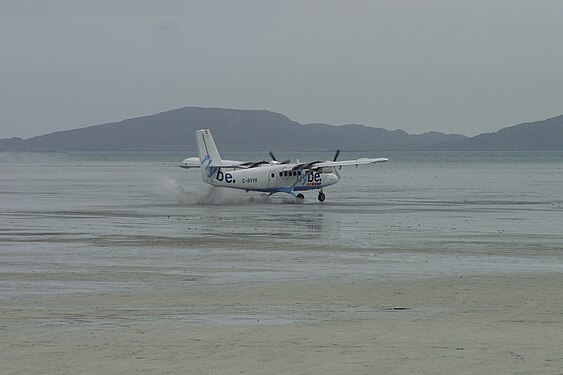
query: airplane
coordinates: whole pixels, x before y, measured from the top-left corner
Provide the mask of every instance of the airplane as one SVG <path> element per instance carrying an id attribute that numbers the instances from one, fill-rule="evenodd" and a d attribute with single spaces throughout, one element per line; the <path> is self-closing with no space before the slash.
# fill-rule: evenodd
<path id="1" fill-rule="evenodd" d="M 200 168 L 203 182 L 216 187 L 224 187 L 257 192 L 267 193 L 271 196 L 276 193 L 286 193 L 292 195 L 299 202 L 304 201 L 304 195 L 300 192 L 311 190 L 320 190 L 317 197 L 320 202 L 324 202 L 326 197 L 323 188 L 336 184 L 340 179 L 340 175 L 337 170 L 344 166 L 361 165 L 383 162 L 387 162 L 388 158 L 362 158 L 354 160 L 336 161 L 341 151 L 337 150 L 332 161 L 316 161 L 304 163 L 300 162 L 292 163 L 288 160 L 279 163 L 272 152 L 269 153 L 272 160 L 249 162 L 222 159 L 219 153 L 209 129 L 199 129 L 195 133 L 198 157 L 191 157 L 184 159 L 179 167 L 187 169 L 194 168 Z"/>

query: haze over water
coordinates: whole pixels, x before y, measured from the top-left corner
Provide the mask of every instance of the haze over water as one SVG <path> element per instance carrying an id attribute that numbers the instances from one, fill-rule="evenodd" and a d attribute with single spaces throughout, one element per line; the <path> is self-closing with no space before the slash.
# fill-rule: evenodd
<path id="1" fill-rule="evenodd" d="M 562 271 L 563 225 L 563 152 L 549 153 L 379 153 L 372 155 L 342 154 L 342 159 L 363 156 L 388 156 L 391 162 L 371 166 L 341 169 L 343 179 L 336 185 L 325 190 L 328 199 L 323 203 L 316 201 L 316 192 L 307 192 L 305 204 L 296 204 L 290 195 L 279 194 L 267 198 L 258 193 L 212 188 L 202 183 L 199 170 L 187 171 L 176 167 L 185 154 L 126 153 L 0 154 L 0 259 L 3 277 L 0 281 L 0 298 L 6 299 L 39 294 L 100 293 L 110 290 L 129 290 L 144 286 L 135 274 L 157 272 L 159 276 L 151 282 L 157 285 L 311 279 L 329 277 L 371 278 L 422 277 L 495 272 Z M 105 269 L 119 270 L 120 278 L 115 280 L 98 280 L 88 276 Z M 224 158 L 263 159 L 263 154 L 224 154 Z M 331 159 L 331 155 L 300 154 L 301 160 Z M 31 281 L 20 275 L 44 273 L 43 282 Z M 527 256 L 509 257 L 515 250 Z"/>

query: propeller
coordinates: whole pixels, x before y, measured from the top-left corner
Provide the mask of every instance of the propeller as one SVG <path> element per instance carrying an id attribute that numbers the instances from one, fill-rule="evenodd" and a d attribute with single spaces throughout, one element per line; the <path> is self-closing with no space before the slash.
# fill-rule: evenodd
<path id="1" fill-rule="evenodd" d="M 269 154 L 272 160 L 277 162 L 278 161 L 275 156 L 273 152 L 271 151 L 270 150 Z M 290 163 L 290 160 L 289 159 L 281 162 L 279 163 L 281 164 L 286 164 Z"/>
<path id="2" fill-rule="evenodd" d="M 336 162 L 338 157 L 340 153 L 340 151 L 341 150 L 337 149 L 333 158 L 333 162 Z M 338 177 L 340 178 L 340 174 L 339 176 L 337 169 L 335 167 L 334 170 Z M 338 169 L 342 169 L 342 165 L 341 167 L 340 165 Z"/>
<path id="3" fill-rule="evenodd" d="M 338 157 L 340 153 L 340 151 L 341 150 L 337 149 L 333 159 L 333 162 L 336 162 Z"/>
<path id="4" fill-rule="evenodd" d="M 276 157 L 275 156 L 271 150 L 269 153 L 269 154 L 271 158 L 273 161 L 277 161 Z"/>

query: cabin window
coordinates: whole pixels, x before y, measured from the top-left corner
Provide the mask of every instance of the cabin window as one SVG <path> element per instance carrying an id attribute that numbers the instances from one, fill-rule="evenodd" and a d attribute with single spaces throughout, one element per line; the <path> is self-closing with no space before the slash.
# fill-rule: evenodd
<path id="1" fill-rule="evenodd" d="M 271 178 L 275 178 L 275 173 L 271 173 Z"/>
<path id="2" fill-rule="evenodd" d="M 301 171 L 297 171 L 298 176 L 301 176 L 302 172 Z"/>
<path id="3" fill-rule="evenodd" d="M 283 176 L 283 172 L 279 172 L 279 176 L 282 177 Z"/>
<path id="4" fill-rule="evenodd" d="M 292 174 L 293 176 L 297 176 L 297 171 L 293 171 Z"/>
<path id="5" fill-rule="evenodd" d="M 286 171 L 284 171 L 284 177 L 287 177 L 288 176 L 288 172 Z"/>

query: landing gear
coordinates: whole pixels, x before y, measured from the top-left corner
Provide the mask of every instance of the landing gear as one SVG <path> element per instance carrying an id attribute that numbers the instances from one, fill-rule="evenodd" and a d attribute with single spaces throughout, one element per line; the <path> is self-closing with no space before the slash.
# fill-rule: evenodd
<path id="1" fill-rule="evenodd" d="M 304 201 L 304 195 L 300 193 L 298 195 L 297 193 L 296 199 L 298 203 L 300 203 Z"/>
<path id="2" fill-rule="evenodd" d="M 324 202 L 326 197 L 324 193 L 322 192 L 323 191 L 319 192 L 318 196 L 318 200 L 321 202 Z"/>

